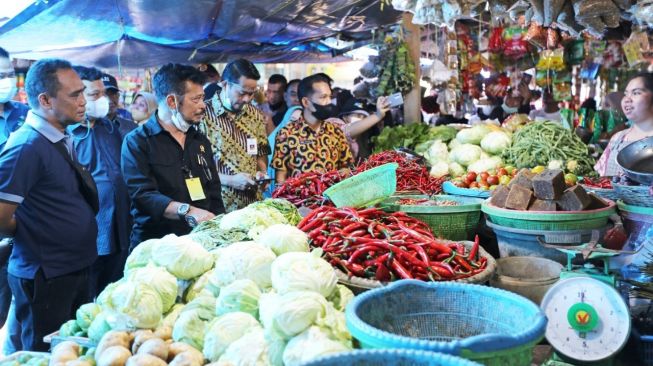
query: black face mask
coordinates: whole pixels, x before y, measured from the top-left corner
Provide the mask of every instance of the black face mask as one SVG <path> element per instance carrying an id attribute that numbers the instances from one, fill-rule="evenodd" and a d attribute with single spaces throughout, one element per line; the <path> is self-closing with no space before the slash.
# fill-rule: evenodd
<path id="1" fill-rule="evenodd" d="M 325 120 L 329 118 L 336 117 L 337 115 L 337 108 L 334 104 L 321 105 L 313 103 L 314 108 L 317 109 L 313 113 L 313 114 L 317 119 L 321 120 Z"/>

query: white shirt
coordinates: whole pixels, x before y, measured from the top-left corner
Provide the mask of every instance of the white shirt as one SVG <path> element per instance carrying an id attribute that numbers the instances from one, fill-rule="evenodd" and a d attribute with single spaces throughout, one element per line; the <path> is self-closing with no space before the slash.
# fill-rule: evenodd
<path id="1" fill-rule="evenodd" d="M 552 113 L 548 113 L 543 110 L 545 109 L 540 109 L 538 110 L 530 111 L 529 118 L 530 119 L 534 121 L 554 121 L 559 122 L 563 121 L 561 116 L 560 111 L 557 111 Z"/>

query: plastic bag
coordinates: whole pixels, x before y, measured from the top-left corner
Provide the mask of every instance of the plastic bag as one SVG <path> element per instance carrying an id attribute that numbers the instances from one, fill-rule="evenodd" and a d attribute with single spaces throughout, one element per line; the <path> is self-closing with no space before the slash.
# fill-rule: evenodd
<path id="1" fill-rule="evenodd" d="M 501 53 L 503 50 L 503 34 L 504 28 L 501 26 L 492 29 L 489 39 L 488 44 L 488 51 L 491 53 Z"/>
<path id="2" fill-rule="evenodd" d="M 546 32 L 544 28 L 538 23 L 532 22 L 529 27 L 524 37 L 524 39 L 537 47 L 541 49 L 545 48 L 546 44 Z"/>
<path id="3" fill-rule="evenodd" d="M 564 49 L 560 48 L 553 50 L 545 50 L 540 53 L 540 59 L 536 65 L 537 69 L 563 70 L 565 69 L 564 58 Z"/>
<path id="4" fill-rule="evenodd" d="M 503 33 L 504 43 L 504 55 L 514 60 L 518 59 L 524 56 L 528 51 L 528 44 L 524 38 L 526 31 L 524 28 L 516 27 L 505 28 Z"/>

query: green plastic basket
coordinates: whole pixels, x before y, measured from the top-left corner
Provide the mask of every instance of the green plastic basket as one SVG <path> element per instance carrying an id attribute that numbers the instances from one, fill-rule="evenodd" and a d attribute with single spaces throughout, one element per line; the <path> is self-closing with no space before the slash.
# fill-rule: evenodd
<path id="1" fill-rule="evenodd" d="M 503 226 L 513 228 L 529 230 L 563 231 L 568 230 L 574 230 L 597 229 L 604 228 L 608 223 L 609 216 L 616 213 L 616 206 L 614 202 L 608 201 L 610 205 L 606 208 L 577 212 L 520 211 L 501 208 L 495 206 L 486 201 L 481 206 L 482 211 L 486 214 L 492 223 Z"/>
<path id="2" fill-rule="evenodd" d="M 408 195 L 404 196 L 394 196 L 380 203 L 382 209 L 389 212 L 401 211 L 406 213 L 410 216 L 427 223 L 437 237 L 455 241 L 466 240 L 470 240 L 473 236 L 476 228 L 480 219 L 481 207 L 483 199 L 449 195 L 440 195 L 430 197 L 433 200 L 438 200 L 455 201 L 460 204 L 456 206 L 431 206 L 409 205 L 398 205 L 394 203 L 398 200 L 404 198 L 420 199 L 429 198 L 429 196 L 423 195 Z"/>
<path id="3" fill-rule="evenodd" d="M 396 190 L 396 170 L 399 164 L 393 163 L 388 163 L 363 172 L 342 181 L 332 186 L 323 192 L 323 195 L 333 202 L 336 207 L 360 207 L 373 205 L 393 195 Z"/>

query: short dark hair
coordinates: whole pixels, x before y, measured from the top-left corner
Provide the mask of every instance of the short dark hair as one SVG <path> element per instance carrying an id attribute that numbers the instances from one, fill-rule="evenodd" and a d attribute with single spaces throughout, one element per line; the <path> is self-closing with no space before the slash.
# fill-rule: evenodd
<path id="1" fill-rule="evenodd" d="M 198 69 L 209 77 L 220 77 L 220 73 L 217 70 L 212 64 L 208 63 L 206 64 L 201 64 L 198 68 Z"/>
<path id="2" fill-rule="evenodd" d="M 244 59 L 238 59 L 228 63 L 223 71 L 222 79 L 234 83 L 239 83 L 241 77 L 245 76 L 244 77 L 248 79 L 259 80 L 260 78 L 260 74 L 252 62 L 248 60 Z"/>
<path id="3" fill-rule="evenodd" d="M 0 58 L 10 58 L 8 51 L 5 51 L 7 50 L 1 47 L 0 48 Z"/>
<path id="4" fill-rule="evenodd" d="M 268 80 L 268 84 L 282 84 L 282 89 L 285 91 L 287 87 L 288 83 L 286 77 L 280 74 L 274 74 L 270 76 Z"/>
<path id="5" fill-rule="evenodd" d="M 155 74 L 152 80 L 154 92 L 158 103 L 165 99 L 167 95 L 173 93 L 181 97 L 186 93 L 186 81 L 188 81 L 203 86 L 206 80 L 206 75 L 201 72 L 194 67 L 188 65 L 169 63 L 158 70 Z"/>
<path id="6" fill-rule="evenodd" d="M 57 72 L 60 70 L 72 69 L 72 65 L 68 61 L 60 59 L 41 59 L 32 65 L 28 71 L 25 80 L 25 88 L 29 104 L 32 109 L 39 108 L 38 96 L 43 93 L 46 93 L 50 96 L 56 96 L 57 93 L 61 86 L 58 79 Z"/>
<path id="7" fill-rule="evenodd" d="M 631 81 L 638 78 L 642 78 L 644 85 L 644 86 L 648 91 L 653 92 L 653 73 L 647 72 L 641 72 L 632 77 L 629 81 Z"/>
<path id="8" fill-rule="evenodd" d="M 313 85 L 320 82 L 323 82 L 330 86 L 330 78 L 325 77 L 325 74 L 319 73 L 307 77 L 301 80 L 298 86 L 298 98 L 300 102 L 305 97 L 310 98 L 314 92 Z"/>
<path id="9" fill-rule="evenodd" d="M 289 81 L 288 82 L 286 87 L 286 91 L 292 84 L 298 84 L 302 81 L 299 79 L 293 79 Z"/>
<path id="10" fill-rule="evenodd" d="M 77 65 L 72 67 L 75 70 L 82 80 L 91 81 L 101 80 L 104 75 L 99 69 L 92 67 L 88 67 Z"/>

